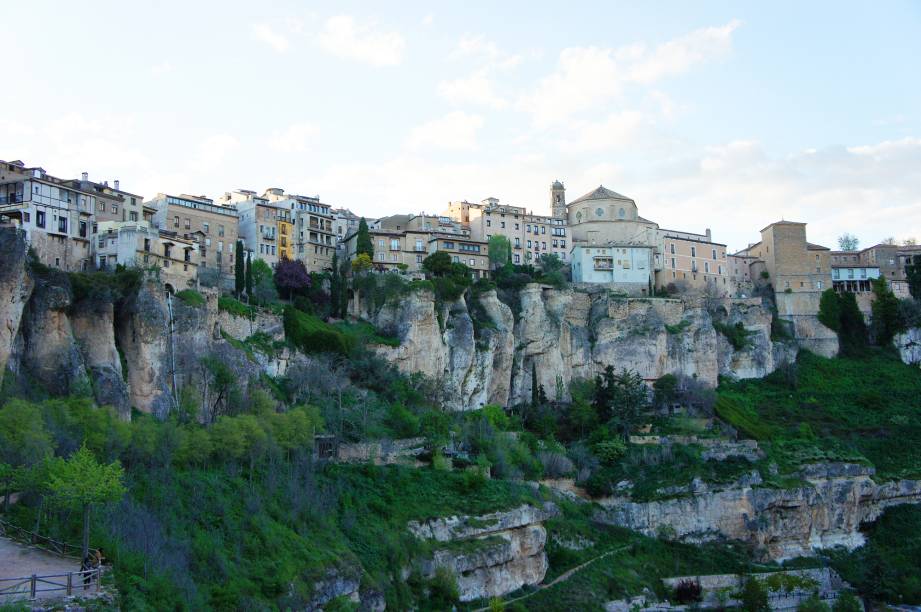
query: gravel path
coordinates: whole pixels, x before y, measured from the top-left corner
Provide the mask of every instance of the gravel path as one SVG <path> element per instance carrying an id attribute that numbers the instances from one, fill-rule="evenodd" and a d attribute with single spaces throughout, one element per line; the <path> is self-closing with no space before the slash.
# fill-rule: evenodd
<path id="1" fill-rule="evenodd" d="M 56 555 L 35 547 L 29 546 L 0 537 L 0 590 L 12 586 L 15 582 L 2 579 L 28 577 L 34 574 L 39 575 L 62 574 L 69 572 L 79 572 L 80 564 L 78 560 Z M 48 593 L 38 593 L 39 597 L 61 597 L 62 591 Z M 10 596 L 0 595 L 0 603 L 12 600 Z M 67 578 L 59 578 L 54 581 L 65 583 Z"/>

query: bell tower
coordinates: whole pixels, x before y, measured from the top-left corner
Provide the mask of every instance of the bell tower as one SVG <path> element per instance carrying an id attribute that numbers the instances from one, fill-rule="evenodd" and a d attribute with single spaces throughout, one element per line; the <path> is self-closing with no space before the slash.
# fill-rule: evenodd
<path id="1" fill-rule="evenodd" d="M 565 193 L 565 186 L 559 181 L 557 180 L 553 182 L 551 189 L 551 209 L 553 218 L 562 219 L 566 219 L 567 217 Z"/>

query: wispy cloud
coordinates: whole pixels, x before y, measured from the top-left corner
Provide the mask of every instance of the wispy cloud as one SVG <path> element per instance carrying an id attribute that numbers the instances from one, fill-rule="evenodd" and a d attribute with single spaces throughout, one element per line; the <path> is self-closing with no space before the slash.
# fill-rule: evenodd
<path id="1" fill-rule="evenodd" d="M 359 24 L 351 16 L 340 15 L 329 18 L 319 36 L 319 43 L 322 48 L 331 54 L 342 58 L 354 60 L 377 66 L 389 66 L 401 63 L 406 45 L 403 37 L 396 31 L 379 30 L 375 24 Z"/>
<path id="2" fill-rule="evenodd" d="M 289 49 L 290 43 L 285 35 L 277 31 L 267 24 L 254 24 L 252 28 L 254 38 L 259 41 L 266 44 L 278 53 L 284 53 Z"/>
<path id="3" fill-rule="evenodd" d="M 299 122 L 292 124 L 283 130 L 274 131 L 269 141 L 269 146 L 275 150 L 284 153 L 295 153 L 308 151 L 310 143 L 320 131 L 316 124 L 308 122 Z"/>
<path id="4" fill-rule="evenodd" d="M 475 150 L 477 146 L 477 135 L 484 122 L 481 116 L 457 111 L 448 114 L 443 117 L 429 121 L 413 129 L 407 141 L 407 145 L 411 150 L 430 149 L 459 150 Z"/>

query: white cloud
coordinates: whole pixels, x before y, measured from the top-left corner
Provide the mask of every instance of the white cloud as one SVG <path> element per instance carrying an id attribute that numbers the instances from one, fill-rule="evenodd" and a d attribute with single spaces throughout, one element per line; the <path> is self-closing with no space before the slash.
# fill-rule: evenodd
<path id="1" fill-rule="evenodd" d="M 429 14 L 425 15 L 421 21 L 424 26 L 431 26 L 434 22 L 434 14 Z"/>
<path id="2" fill-rule="evenodd" d="M 520 98 L 519 107 L 532 114 L 535 123 L 545 126 L 566 121 L 571 116 L 600 107 L 621 95 L 625 87 L 631 84 L 648 84 L 686 71 L 695 65 L 723 54 L 731 47 L 731 35 L 740 24 L 734 20 L 724 26 L 700 29 L 661 45 L 650 51 L 645 45 L 637 44 L 616 48 L 586 47 L 572 47 L 561 50 L 556 70 L 542 79 L 534 90 Z"/>
<path id="3" fill-rule="evenodd" d="M 210 135 L 197 146 L 196 153 L 189 163 L 189 168 L 196 172 L 210 172 L 216 170 L 224 163 L 228 156 L 240 147 L 240 142 L 232 135 L 224 133 Z"/>
<path id="4" fill-rule="evenodd" d="M 574 153 L 582 153 L 601 150 L 634 148 L 644 139 L 648 137 L 645 131 L 649 126 L 649 120 L 643 113 L 633 110 L 627 110 L 613 113 L 600 122 L 580 121 L 573 122 L 567 127 L 566 136 L 562 141 L 560 147 L 563 151 Z"/>
<path id="5" fill-rule="evenodd" d="M 489 68 L 496 69 L 509 69 L 518 66 L 523 59 L 521 55 L 510 54 L 499 48 L 494 42 L 487 40 L 482 36 L 474 36 L 468 35 L 461 38 L 449 57 L 451 59 L 474 58 L 486 61 Z"/>
<path id="6" fill-rule="evenodd" d="M 413 129 L 407 140 L 407 145 L 411 150 L 428 149 L 461 150 L 475 150 L 477 146 L 477 133 L 484 123 L 482 117 L 478 115 L 472 115 L 458 111 L 447 114 L 441 118 L 429 121 Z"/>
<path id="7" fill-rule="evenodd" d="M 275 51 L 279 53 L 285 53 L 289 48 L 290 44 L 286 36 L 276 31 L 270 26 L 266 24 L 255 24 L 252 29 L 254 38 L 268 45 Z"/>
<path id="8" fill-rule="evenodd" d="M 477 71 L 466 77 L 440 82 L 438 86 L 438 94 L 455 105 L 470 104 L 497 109 L 502 109 L 508 107 L 508 102 L 494 91 L 493 81 L 488 75 L 488 71 L 484 69 Z"/>
<path id="9" fill-rule="evenodd" d="M 398 32 L 378 30 L 373 24 L 358 24 L 351 16 L 341 15 L 329 18 L 319 36 L 319 44 L 324 50 L 338 57 L 364 62 L 376 66 L 398 65 L 402 60 L 405 47 L 405 40 Z"/>
<path id="10" fill-rule="evenodd" d="M 319 133 L 319 129 L 317 125 L 309 122 L 299 122 L 293 124 L 282 130 L 278 131 L 274 131 L 269 141 L 270 148 L 283 153 L 294 153 L 307 151 L 310 141 Z"/>
<path id="11" fill-rule="evenodd" d="M 173 65 L 167 61 L 163 61 L 151 67 L 151 72 L 155 75 L 162 75 L 166 74 L 171 73 L 174 69 Z"/>

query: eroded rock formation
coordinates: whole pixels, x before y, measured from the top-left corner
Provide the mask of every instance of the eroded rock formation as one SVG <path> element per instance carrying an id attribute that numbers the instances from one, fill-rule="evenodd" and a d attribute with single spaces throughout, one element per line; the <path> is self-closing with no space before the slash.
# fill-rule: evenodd
<path id="1" fill-rule="evenodd" d="M 767 558 L 782 560 L 812 554 L 813 549 L 844 546 L 852 550 L 865 542 L 858 528 L 862 523 L 875 520 L 888 506 L 921 502 L 921 480 L 902 480 L 879 484 L 872 479 L 873 469 L 854 464 L 816 464 L 804 468 L 801 476 L 809 485 L 789 489 L 737 486 L 720 490 L 708 490 L 685 496 L 641 503 L 622 500 L 611 500 L 594 517 L 601 522 L 633 529 L 649 535 L 656 535 L 664 527 L 670 528 L 678 538 L 688 541 L 701 541 L 723 537 L 749 542 L 759 548 Z"/>
<path id="2" fill-rule="evenodd" d="M 549 566 L 544 548 L 548 536 L 542 522 L 558 514 L 556 506 L 548 502 L 540 508 L 529 505 L 523 505 L 515 509 L 478 516 L 456 516 L 409 522 L 408 530 L 418 538 L 446 544 L 445 548 L 436 548 L 431 559 L 422 565 L 422 576 L 431 577 L 439 567 L 447 568 L 456 578 L 461 602 L 506 595 L 526 585 L 535 585 L 542 581 Z"/>

